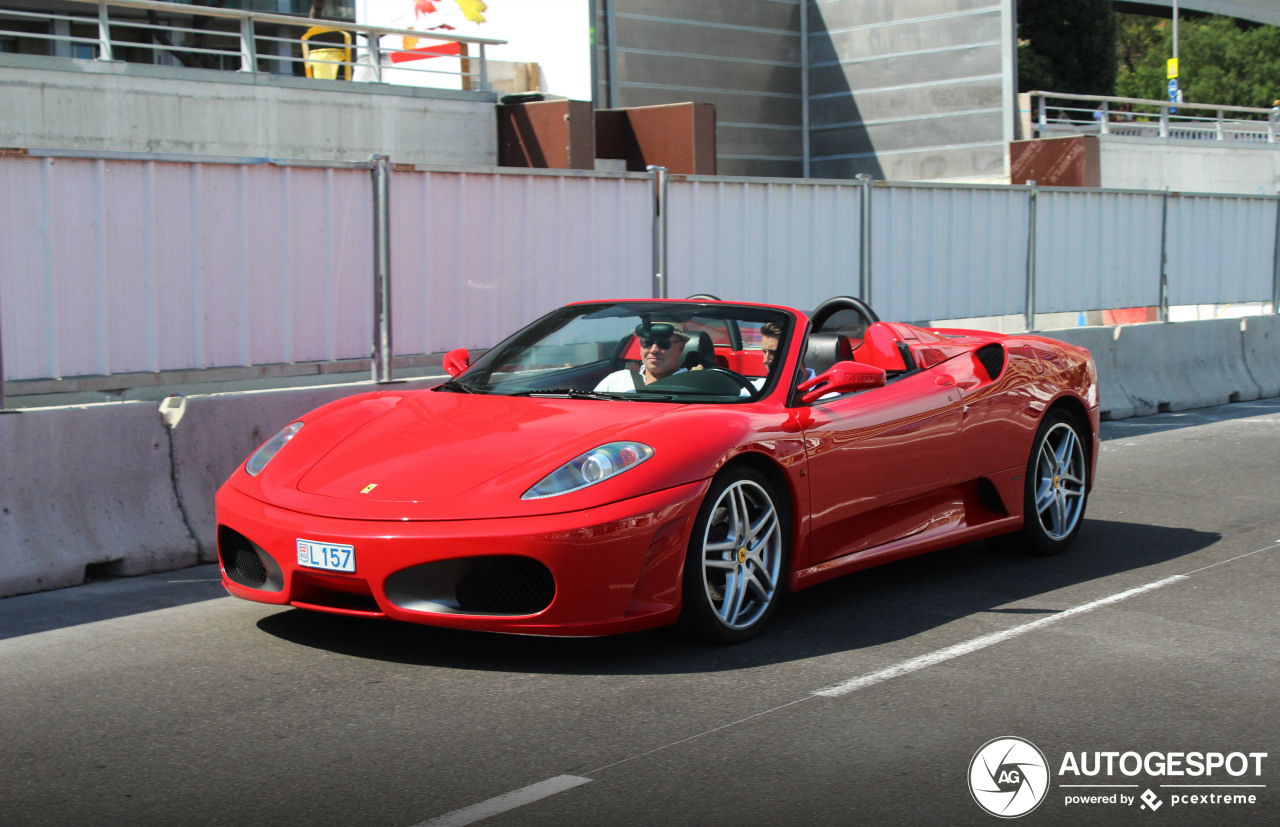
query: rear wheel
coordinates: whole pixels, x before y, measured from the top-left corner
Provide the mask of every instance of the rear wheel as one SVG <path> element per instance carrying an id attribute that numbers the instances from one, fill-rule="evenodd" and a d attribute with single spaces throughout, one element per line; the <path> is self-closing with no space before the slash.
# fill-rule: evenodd
<path id="1" fill-rule="evenodd" d="M 758 632 L 774 611 L 782 589 L 788 535 L 786 513 L 771 485 L 762 475 L 747 467 L 725 471 L 713 484 L 700 509 L 687 552 L 684 574 L 681 623 L 689 632 L 708 641 L 726 643 L 744 641 Z"/>
<path id="2" fill-rule="evenodd" d="M 1024 511 L 1024 526 L 1020 533 L 1001 538 L 999 544 L 1021 553 L 1043 556 L 1061 553 L 1073 542 L 1083 522 L 1089 486 L 1084 430 L 1074 417 L 1058 409 L 1044 418 L 1036 434 L 1025 478 Z"/>

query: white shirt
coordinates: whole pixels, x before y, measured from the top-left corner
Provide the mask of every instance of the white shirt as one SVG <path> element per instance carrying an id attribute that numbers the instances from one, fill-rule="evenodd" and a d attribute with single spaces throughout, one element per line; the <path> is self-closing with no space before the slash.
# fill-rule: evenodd
<path id="1" fill-rule="evenodd" d="M 608 375 L 593 389 L 597 392 L 611 392 L 616 393 L 635 392 L 636 388 L 633 371 L 622 369 Z M 642 364 L 639 372 L 642 386 L 646 375 L 645 368 Z M 681 368 L 674 373 L 681 373 L 687 369 Z"/>
<path id="2" fill-rule="evenodd" d="M 757 390 L 761 390 L 768 377 L 766 376 L 764 377 L 757 377 L 750 380 Z M 806 368 L 803 369 L 807 372 L 806 378 L 800 381 L 806 381 L 815 378 L 816 374 L 814 370 Z M 741 395 L 748 395 L 747 390 L 744 388 Z"/>

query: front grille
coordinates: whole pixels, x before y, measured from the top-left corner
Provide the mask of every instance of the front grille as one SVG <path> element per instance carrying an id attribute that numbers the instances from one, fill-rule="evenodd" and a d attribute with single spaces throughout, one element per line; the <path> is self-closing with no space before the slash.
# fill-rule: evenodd
<path id="1" fill-rule="evenodd" d="M 462 611 L 485 614 L 520 615 L 536 614 L 549 606 L 555 594 L 554 578 L 548 569 L 538 561 L 528 558 L 510 556 L 478 559 L 458 581 L 455 590 L 457 604 Z"/>
<path id="2" fill-rule="evenodd" d="M 265 584 L 267 577 L 266 570 L 257 555 L 249 548 L 242 547 L 236 549 L 234 553 L 233 568 L 238 575 L 240 582 L 257 587 Z"/>
<path id="3" fill-rule="evenodd" d="M 1002 371 L 1005 363 L 1005 355 L 1003 347 L 997 344 L 989 344 L 978 349 L 975 354 L 986 370 L 991 380 L 997 379 Z"/>
<path id="4" fill-rule="evenodd" d="M 222 568 L 229 580 L 244 587 L 269 591 L 281 591 L 283 587 L 283 575 L 278 564 L 260 547 L 235 530 L 224 525 L 218 527 L 218 552 Z"/>

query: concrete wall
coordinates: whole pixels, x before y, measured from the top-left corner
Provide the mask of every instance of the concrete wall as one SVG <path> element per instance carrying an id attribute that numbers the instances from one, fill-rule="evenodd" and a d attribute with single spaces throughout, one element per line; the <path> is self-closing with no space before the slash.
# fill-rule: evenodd
<path id="1" fill-rule="evenodd" d="M 30 410 L 0 415 L 0 446 L 4 446 L 4 462 L 0 466 L 0 597 L 80 584 L 88 574 L 129 575 L 180 568 L 216 559 L 215 490 L 253 449 L 294 418 L 333 399 L 377 388 L 368 382 L 342 386 L 188 397 L 181 405 L 182 417 L 170 428 L 153 403 L 139 402 Z M 1047 331 L 1045 335 L 1090 347 L 1098 366 L 1103 417 L 1112 419 L 1280 395 L 1280 317 L 1272 317 Z M 427 386 L 421 381 L 396 388 Z"/>
<path id="2" fill-rule="evenodd" d="M 715 104 L 717 117 L 717 172 L 722 175 L 799 177 L 803 174 L 801 0 L 710 0 L 696 3 L 683 0 L 596 0 L 598 108 L 632 107 L 690 101 Z"/>
<path id="3" fill-rule="evenodd" d="M 851 178 L 864 171 L 881 180 L 988 180 L 1004 178 L 1014 107 L 1013 0 L 716 0 L 691 4 L 683 0 L 601 0 L 597 4 L 597 100 L 601 105 L 630 106 L 687 101 L 714 103 L 718 114 L 717 149 L 720 175 L 804 176 L 807 157 L 811 178 Z"/>
<path id="4" fill-rule="evenodd" d="M 810 31 L 810 87 L 812 176 L 844 179 L 863 172 L 883 180 L 954 180 L 999 179 L 1006 175 L 1005 160 L 1012 127 L 1013 97 L 1012 33 L 1015 23 L 1009 0 L 814 0 Z"/>
<path id="5" fill-rule="evenodd" d="M 1166 187 L 1175 192 L 1199 192 L 1273 195 L 1280 191 L 1280 152 L 1273 145 L 1261 144 L 1256 147 L 1221 145 L 1210 142 L 1194 143 L 1098 136 L 1100 187 L 1119 189 L 1161 190 Z"/>
<path id="6" fill-rule="evenodd" d="M 1181 12 L 1195 11 L 1236 17 L 1248 20 L 1280 26 L 1280 10 L 1274 0 L 1178 0 L 1178 6 Z M 1144 6 L 1162 6 L 1169 10 L 1168 15 L 1171 15 L 1175 0 L 1132 0 L 1138 4 Z M 1127 10 L 1120 7 L 1121 12 Z M 1116 3 L 1118 6 L 1127 4 Z"/>
<path id="7" fill-rule="evenodd" d="M 389 154 L 396 163 L 451 165 L 496 165 L 497 147 L 494 93 L 418 89 L 386 85 L 120 63 L 0 54 L 0 147 L 301 159 L 313 161 L 366 161 L 371 154 Z"/>

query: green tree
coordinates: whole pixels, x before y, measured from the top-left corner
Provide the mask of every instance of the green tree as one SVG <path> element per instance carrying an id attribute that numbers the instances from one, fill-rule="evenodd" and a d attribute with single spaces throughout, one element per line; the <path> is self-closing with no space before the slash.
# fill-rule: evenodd
<path id="1" fill-rule="evenodd" d="M 1214 16 L 1195 20 L 1181 20 L 1179 26 L 1179 80 L 1184 99 L 1189 102 L 1270 108 L 1273 101 L 1280 98 L 1280 28 L 1242 23 L 1226 17 Z M 1119 40 L 1120 66 L 1116 82 L 1116 95 L 1162 100 L 1167 97 L 1166 60 L 1172 56 L 1172 24 L 1164 19 L 1122 14 Z"/>
<path id="2" fill-rule="evenodd" d="M 1017 4 L 1018 26 L 1018 85 L 1020 91 L 1038 90 L 1064 93 L 1113 95 L 1117 70 L 1116 17 L 1109 0 L 1020 0 Z"/>

